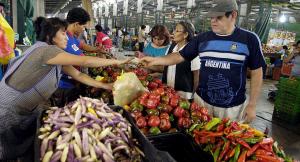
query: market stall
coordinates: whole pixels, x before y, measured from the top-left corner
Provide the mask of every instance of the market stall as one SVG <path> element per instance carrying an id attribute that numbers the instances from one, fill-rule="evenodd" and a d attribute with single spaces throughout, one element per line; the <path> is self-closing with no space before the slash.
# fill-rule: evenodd
<path id="1" fill-rule="evenodd" d="M 51 161 L 74 161 L 78 160 L 89 161 L 121 161 L 127 158 L 131 161 L 222 161 L 259 161 L 290 162 L 295 161 L 283 152 L 283 148 L 271 137 L 247 124 L 243 124 L 227 119 L 215 118 L 208 114 L 208 110 L 193 102 L 180 98 L 174 89 L 163 84 L 158 78 L 154 78 L 148 74 L 146 70 L 136 64 L 123 66 L 116 66 L 90 69 L 91 75 L 98 80 L 104 82 L 116 82 L 117 86 L 120 82 L 126 87 L 126 91 L 122 91 L 115 93 L 119 88 L 115 86 L 114 92 L 104 91 L 100 91 L 89 89 L 88 94 L 94 98 L 82 97 L 62 108 L 53 107 L 46 111 L 41 119 L 41 125 L 39 129 L 40 153 L 39 159 L 44 162 Z M 132 98 L 133 94 L 139 86 L 145 87 L 136 97 Z M 124 108 L 108 107 L 106 103 L 122 105 Z M 127 83 L 125 78 L 130 74 L 131 78 L 131 83 Z M 135 79 L 141 82 L 130 86 Z M 159 154 L 157 149 L 164 151 Z M 170 142 L 179 144 L 174 146 Z M 180 156 L 177 154 L 181 152 Z"/>

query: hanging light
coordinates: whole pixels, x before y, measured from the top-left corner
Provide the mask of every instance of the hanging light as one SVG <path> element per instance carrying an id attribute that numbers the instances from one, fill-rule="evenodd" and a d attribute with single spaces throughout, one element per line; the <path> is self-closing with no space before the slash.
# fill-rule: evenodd
<path id="1" fill-rule="evenodd" d="M 280 16 L 282 17 L 279 18 L 279 22 L 281 23 L 285 23 L 287 19 L 285 15 L 284 14 Z"/>

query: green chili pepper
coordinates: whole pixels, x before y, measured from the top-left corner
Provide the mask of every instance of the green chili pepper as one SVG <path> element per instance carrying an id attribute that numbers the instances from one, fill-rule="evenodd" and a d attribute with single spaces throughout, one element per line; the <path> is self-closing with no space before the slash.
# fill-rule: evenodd
<path id="1" fill-rule="evenodd" d="M 196 124 L 194 124 L 189 128 L 189 132 L 192 132 L 195 128 L 199 126 L 201 124 L 194 123 Z"/>
<path id="2" fill-rule="evenodd" d="M 220 153 L 220 148 L 219 146 L 213 154 L 214 162 L 217 162 L 218 157 Z"/>
<path id="3" fill-rule="evenodd" d="M 262 139 L 262 137 L 257 137 L 259 138 L 248 138 L 244 139 L 244 141 L 250 144 L 255 144 L 261 141 Z"/>
<path id="4" fill-rule="evenodd" d="M 213 118 L 212 120 L 205 125 L 205 130 L 209 130 L 208 131 L 221 122 L 221 119 L 219 118 Z"/>
<path id="5" fill-rule="evenodd" d="M 236 149 L 235 147 L 234 161 L 237 161 L 239 157 L 240 151 L 240 144 L 237 144 Z"/>

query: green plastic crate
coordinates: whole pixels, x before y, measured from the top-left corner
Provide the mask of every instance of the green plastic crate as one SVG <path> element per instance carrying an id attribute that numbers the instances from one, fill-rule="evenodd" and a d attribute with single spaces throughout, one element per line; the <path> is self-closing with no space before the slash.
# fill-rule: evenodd
<path id="1" fill-rule="evenodd" d="M 300 80 L 299 78 L 292 80 L 288 78 L 285 78 L 281 77 L 279 82 L 278 89 L 279 94 L 283 94 L 283 95 L 287 94 L 291 94 L 296 96 L 300 96 Z"/>
<path id="2" fill-rule="evenodd" d="M 292 124 L 298 124 L 300 121 L 300 112 L 291 114 L 287 112 L 281 111 L 280 108 L 275 107 L 273 113 L 273 120 L 275 120 L 281 122 L 281 121 Z"/>

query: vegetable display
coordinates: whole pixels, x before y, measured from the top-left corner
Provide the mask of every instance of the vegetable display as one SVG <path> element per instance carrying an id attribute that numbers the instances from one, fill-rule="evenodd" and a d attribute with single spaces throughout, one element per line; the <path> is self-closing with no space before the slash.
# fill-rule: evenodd
<path id="1" fill-rule="evenodd" d="M 153 80 L 158 85 L 153 88 L 149 88 L 150 92 L 146 92 L 144 93 L 130 104 L 123 107 L 127 110 L 130 111 L 132 115 L 136 122 L 137 126 L 141 129 L 144 134 L 157 134 L 163 132 L 172 132 L 177 129 L 187 129 L 193 124 L 195 128 L 199 124 L 210 120 L 207 109 L 201 107 L 195 103 L 191 103 L 187 100 L 180 97 L 173 88 L 165 86 L 160 82 Z"/>
<path id="2" fill-rule="evenodd" d="M 52 162 L 59 161 L 63 162 L 67 161 L 71 162 L 75 161 L 103 161 L 107 162 L 118 161 L 141 161 L 143 153 L 138 147 L 138 141 L 132 138 L 131 126 L 129 122 L 118 113 L 112 110 L 102 101 L 85 97 L 81 97 L 76 101 L 67 105 L 63 108 L 53 107 L 46 111 L 46 113 L 43 118 L 43 124 L 39 130 L 39 139 L 41 139 L 40 155 L 41 159 L 40 160 L 44 162 Z"/>
<path id="3" fill-rule="evenodd" d="M 224 119 L 214 118 L 205 124 L 189 130 L 195 141 L 195 142 L 203 147 L 205 151 L 210 152 L 214 159 L 214 162 L 228 161 L 231 162 L 291 162 L 293 161 L 290 157 L 286 156 L 283 150 L 279 148 L 277 143 L 271 137 L 267 137 L 264 133 L 253 128 L 246 124 L 241 124 L 235 121 L 231 121 L 228 119 Z"/>

